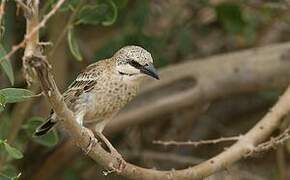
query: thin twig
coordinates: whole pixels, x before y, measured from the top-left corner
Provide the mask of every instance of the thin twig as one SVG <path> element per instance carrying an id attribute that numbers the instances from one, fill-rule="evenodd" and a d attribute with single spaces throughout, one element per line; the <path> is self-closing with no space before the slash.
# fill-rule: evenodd
<path id="1" fill-rule="evenodd" d="M 59 0 L 56 4 L 51 10 L 48 14 L 45 15 L 40 23 L 31 31 L 27 34 L 25 36 L 23 40 L 18 44 L 13 46 L 10 52 L 8 52 L 5 56 L 0 59 L 0 64 L 2 60 L 10 58 L 14 53 L 22 47 L 24 47 L 24 46 L 28 39 L 29 39 L 36 33 L 38 33 L 39 29 L 40 29 L 45 26 L 46 22 L 53 16 L 65 1 L 66 0 Z"/>
<path id="2" fill-rule="evenodd" d="M 233 141 L 237 141 L 243 136 L 235 136 L 231 137 L 223 137 L 216 139 L 209 140 L 191 141 L 190 140 L 186 141 L 176 141 L 172 140 L 168 141 L 154 140 L 153 142 L 154 144 L 158 144 L 166 146 L 172 145 L 179 146 L 194 146 L 196 147 L 202 145 L 211 144 L 215 144 L 223 142 Z"/>
<path id="3" fill-rule="evenodd" d="M 1 2 L 0 9 L 0 33 L 1 31 L 0 35 L 2 36 L 3 33 L 5 29 L 5 27 L 1 25 L 5 24 L 3 23 L 4 11 L 5 13 L 6 0 L 2 0 Z"/>
<path id="4" fill-rule="evenodd" d="M 23 0 L 15 0 L 16 3 L 17 1 L 17 5 L 19 5 L 25 13 L 30 14 L 31 14 L 31 9 L 23 2 L 21 1 Z"/>
<path id="5" fill-rule="evenodd" d="M 0 22 L 2 25 L 2 20 L 4 15 L 6 3 L 6 0 L 2 0 L 1 2 L 0 9 Z"/>
<path id="6" fill-rule="evenodd" d="M 260 144 L 256 147 L 252 153 L 259 153 L 267 151 L 271 149 L 273 149 L 279 146 L 280 145 L 284 144 L 290 137 L 290 127 L 289 127 L 283 131 L 284 132 L 275 137 L 270 138 L 270 140 Z M 251 155 L 250 153 L 249 155 Z"/>

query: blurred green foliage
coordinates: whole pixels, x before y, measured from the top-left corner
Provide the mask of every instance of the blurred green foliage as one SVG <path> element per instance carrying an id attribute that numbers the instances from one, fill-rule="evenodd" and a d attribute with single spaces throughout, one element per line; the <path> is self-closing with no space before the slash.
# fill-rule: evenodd
<path id="1" fill-rule="evenodd" d="M 237 2 L 223 2 L 225 3 L 221 3 L 215 7 L 215 9 L 217 16 L 218 21 L 222 24 L 223 28 L 227 33 L 232 34 L 240 34 L 246 38 L 247 40 L 252 41 L 255 39 L 256 27 L 256 20 L 254 15 L 250 11 L 241 8 L 241 4 Z"/>
<path id="2" fill-rule="evenodd" d="M 222 23 L 223 27 L 227 32 L 232 33 L 241 33 L 244 28 L 246 27 L 246 23 L 244 18 L 242 12 L 240 5 L 237 3 L 224 2 L 216 6 L 216 11 L 218 20 Z"/>
<path id="3" fill-rule="evenodd" d="M 102 2 L 101 2 L 91 5 L 85 5 L 83 6 L 78 14 L 78 19 L 77 24 L 87 24 L 96 25 L 101 24 L 105 26 L 112 25 L 116 20 L 118 13 L 117 7 L 115 3 L 113 1 L 109 0 L 106 1 Z"/>
<path id="4" fill-rule="evenodd" d="M 23 154 L 17 149 L 8 144 L 5 140 L 3 141 L 4 140 L 0 140 L 0 145 L 3 145 L 4 147 L 4 148 L 9 155 L 10 156 L 15 159 L 19 159 L 23 158 Z"/>
<path id="5" fill-rule="evenodd" d="M 8 78 L 11 83 L 12 87 L 14 84 L 14 75 L 13 70 L 10 59 L 3 59 L 4 60 L 0 61 L 1 70 L 6 74 Z M 0 44 L 0 58 L 1 60 L 7 53 L 2 44 Z"/>

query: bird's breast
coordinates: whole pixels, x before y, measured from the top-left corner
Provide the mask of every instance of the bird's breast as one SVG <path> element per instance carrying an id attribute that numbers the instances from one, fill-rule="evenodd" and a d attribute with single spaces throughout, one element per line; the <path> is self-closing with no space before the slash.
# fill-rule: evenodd
<path id="1" fill-rule="evenodd" d="M 87 97 L 88 98 L 90 102 L 86 105 L 87 107 L 87 112 L 85 116 L 85 120 L 86 119 L 89 121 L 93 120 L 98 121 L 105 119 L 109 117 L 113 114 L 114 114 L 124 107 L 128 102 L 130 102 L 137 93 L 137 86 L 134 86 L 126 84 L 121 81 L 107 81 L 102 83 L 104 85 L 95 87 L 91 93 L 94 94 Z"/>

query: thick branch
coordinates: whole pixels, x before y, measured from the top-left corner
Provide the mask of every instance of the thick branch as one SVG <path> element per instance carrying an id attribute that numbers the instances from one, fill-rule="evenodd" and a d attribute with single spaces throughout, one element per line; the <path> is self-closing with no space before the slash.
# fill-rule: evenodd
<path id="1" fill-rule="evenodd" d="M 290 43 L 283 43 L 285 44 L 274 45 L 257 49 L 238 52 L 206 58 L 199 61 L 192 61 L 169 67 L 161 70 L 162 79 L 158 83 L 152 82 L 148 83 L 143 92 L 132 104 L 138 106 L 129 106 L 127 110 L 120 114 L 115 120 L 107 129 L 110 134 L 121 130 L 127 127 L 151 120 L 150 117 L 155 117 L 159 116 L 159 109 L 154 109 L 156 103 L 164 101 L 170 97 L 166 92 L 172 89 L 172 94 L 178 97 L 185 93 L 182 89 L 173 89 L 178 85 L 179 79 L 183 79 L 184 77 L 196 75 L 197 81 L 196 85 L 194 87 L 202 90 L 198 91 L 194 91 L 191 101 L 184 98 L 185 101 L 190 101 L 189 103 L 197 105 L 205 101 L 210 101 L 222 97 L 228 96 L 232 94 L 253 91 L 257 91 L 275 88 L 284 86 L 289 83 L 290 71 L 289 72 L 290 62 L 287 57 L 290 47 Z M 172 106 L 178 109 L 181 108 L 173 103 L 168 105 L 166 103 L 159 107 L 163 113 L 167 113 L 172 108 L 166 109 Z M 71 157 L 75 156 L 74 153 L 66 153 Z M 148 101 L 151 99 L 155 99 L 155 101 Z M 165 96 L 159 93 L 157 92 L 162 92 Z M 67 150 L 71 150 L 71 148 L 67 148 Z M 150 106 L 153 102 L 153 107 Z M 45 170 L 45 167 L 40 168 Z M 171 112 L 176 110 L 172 109 Z"/>
<path id="2" fill-rule="evenodd" d="M 129 178 L 140 179 L 196 179 L 205 177 L 217 171 L 225 168 L 240 159 L 244 156 L 252 151 L 254 147 L 267 138 L 271 133 L 279 124 L 281 119 L 289 112 L 290 106 L 290 89 L 289 88 L 277 103 L 267 115 L 253 128 L 236 143 L 221 154 L 196 166 L 182 170 L 170 171 L 160 171 L 138 167 L 128 163 L 124 169 L 120 174 Z M 73 113 L 69 110 L 64 102 L 60 93 L 59 92 L 49 71 L 48 72 L 49 67 L 43 56 L 33 56 L 28 61 L 31 67 L 33 67 L 36 71 L 43 90 L 52 106 L 59 118 L 63 120 L 62 123 L 64 127 L 75 141 L 81 148 L 85 149 L 89 143 L 89 134 L 80 127 L 76 122 Z M 88 155 L 93 159 L 107 168 L 111 168 L 118 167 L 118 161 L 109 155 L 101 146 L 97 144 Z"/>

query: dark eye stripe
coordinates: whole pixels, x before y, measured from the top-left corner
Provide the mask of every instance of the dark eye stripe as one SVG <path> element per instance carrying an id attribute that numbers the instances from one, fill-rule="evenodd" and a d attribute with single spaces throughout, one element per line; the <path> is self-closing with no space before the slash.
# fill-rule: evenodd
<path id="1" fill-rule="evenodd" d="M 132 66 L 138 69 L 141 69 L 143 66 L 134 60 L 129 60 L 128 63 Z"/>

